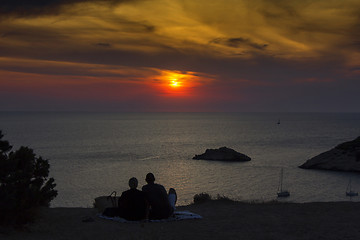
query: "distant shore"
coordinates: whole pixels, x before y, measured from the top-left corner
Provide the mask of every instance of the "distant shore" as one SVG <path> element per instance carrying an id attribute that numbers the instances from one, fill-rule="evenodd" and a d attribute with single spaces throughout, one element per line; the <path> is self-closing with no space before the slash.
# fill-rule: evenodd
<path id="1" fill-rule="evenodd" d="M 120 223 L 99 218 L 97 209 L 91 208 L 46 208 L 42 209 L 37 220 L 20 231 L 6 228 L 0 228 L 0 239 L 23 239 L 27 240 L 56 239 L 187 239 L 264 239 L 360 239 L 360 203 L 356 202 L 291 203 L 280 203 L 276 202 L 264 203 L 247 203 L 224 200 L 211 200 L 204 203 L 178 207 L 178 210 L 187 210 L 201 215 L 204 219 L 192 220 L 185 220 L 173 222 L 153 223 Z"/>

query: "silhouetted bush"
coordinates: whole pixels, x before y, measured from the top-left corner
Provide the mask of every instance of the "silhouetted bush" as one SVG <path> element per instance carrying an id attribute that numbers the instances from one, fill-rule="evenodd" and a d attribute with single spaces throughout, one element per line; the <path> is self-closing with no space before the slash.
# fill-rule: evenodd
<path id="1" fill-rule="evenodd" d="M 226 201 L 233 202 L 235 201 L 233 200 L 228 197 L 223 195 L 217 194 L 216 200 L 222 201 Z"/>
<path id="2" fill-rule="evenodd" d="M 202 193 L 194 195 L 194 204 L 203 203 L 207 201 L 211 200 L 211 196 L 207 193 Z"/>
<path id="3" fill-rule="evenodd" d="M 228 197 L 223 195 L 217 194 L 216 198 L 213 197 L 209 194 L 204 192 L 199 194 L 194 195 L 194 204 L 203 203 L 207 201 L 213 200 L 214 201 L 220 201 L 235 202 L 235 200 L 231 199 Z"/>
<path id="4" fill-rule="evenodd" d="M 33 220 L 39 206 L 49 206 L 51 201 L 57 196 L 57 191 L 53 189 L 56 185 L 53 178 L 48 178 L 50 164 L 49 166 L 48 160 L 38 157 L 34 154 L 33 150 L 27 147 L 21 147 L 17 150 L 15 152 L 11 151 L 12 147 L 8 141 L 2 140 L 3 136 L 2 131 L 0 131 L 0 217 L 0 224 L 22 225 Z"/>

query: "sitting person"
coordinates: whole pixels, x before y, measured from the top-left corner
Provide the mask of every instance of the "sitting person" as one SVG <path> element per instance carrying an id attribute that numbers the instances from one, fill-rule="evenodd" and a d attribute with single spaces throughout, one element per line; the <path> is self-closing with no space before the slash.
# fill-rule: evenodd
<path id="1" fill-rule="evenodd" d="M 129 185 L 130 189 L 123 192 L 118 201 L 118 208 L 109 208 L 105 209 L 103 215 L 112 217 L 117 216 L 121 217 L 127 220 L 132 221 L 142 220 L 146 218 L 147 208 L 147 202 L 145 198 L 145 194 L 141 191 L 137 189 L 138 184 L 138 180 L 134 177 L 129 179 Z"/>
<path id="2" fill-rule="evenodd" d="M 176 210 L 175 205 L 177 200 L 177 196 L 176 192 L 174 188 L 170 188 L 168 194 L 168 198 L 171 208 L 172 206 L 173 211 L 175 211 Z"/>
<path id="3" fill-rule="evenodd" d="M 169 217 L 173 214 L 174 210 L 173 206 L 171 205 L 175 206 L 175 202 L 172 204 L 170 204 L 168 195 L 167 194 L 165 189 L 162 185 L 154 183 L 155 182 L 155 178 L 153 174 L 151 173 L 147 173 L 145 181 L 146 179 L 147 185 L 142 186 L 142 190 L 145 194 L 147 200 L 149 204 L 149 210 L 148 208 L 149 214 L 149 219 L 164 219 Z"/>

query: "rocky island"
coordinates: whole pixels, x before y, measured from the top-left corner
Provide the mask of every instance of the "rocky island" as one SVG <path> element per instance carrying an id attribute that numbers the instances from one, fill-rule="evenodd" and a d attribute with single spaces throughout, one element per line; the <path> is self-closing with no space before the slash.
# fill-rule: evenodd
<path id="1" fill-rule="evenodd" d="M 338 171 L 353 171 L 360 172 L 360 136 L 354 140 L 342 143 L 330 150 L 320 154 L 306 161 L 303 165 L 299 166 L 300 168 L 309 169 L 333 170 Z"/>
<path id="2" fill-rule="evenodd" d="M 199 155 L 195 155 L 192 159 L 201 160 L 209 160 L 228 161 L 241 162 L 245 161 L 249 161 L 252 159 L 251 158 L 244 154 L 238 152 L 230 148 L 225 147 L 221 147 L 218 149 L 206 149 L 205 153 Z"/>

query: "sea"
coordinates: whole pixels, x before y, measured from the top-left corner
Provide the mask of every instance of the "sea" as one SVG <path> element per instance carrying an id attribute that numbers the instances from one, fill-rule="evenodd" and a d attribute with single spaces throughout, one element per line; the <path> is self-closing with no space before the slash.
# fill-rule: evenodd
<path id="1" fill-rule="evenodd" d="M 344 195 L 350 179 L 354 191 L 360 191 L 360 174 L 353 172 L 342 172 L 318 170 L 305 170 L 298 167 L 310 158 L 330 149 L 343 142 L 353 140 L 360 135 L 360 113 L 127 113 L 71 112 L 0 112 L 0 128 L 5 135 L 3 139 L 8 140 L 15 150 L 22 146 L 27 146 L 34 149 L 35 154 L 49 160 L 50 166 L 50 177 L 54 177 L 58 195 L 51 203 L 51 207 L 92 207 L 96 197 L 108 195 L 115 190 L 119 195 L 128 188 L 128 179 L 135 176 L 139 181 L 139 188 L 145 184 L 145 175 L 149 172 L 154 173 L 157 183 L 163 184 L 166 189 L 175 188 L 178 195 L 177 205 L 191 204 L 195 194 L 207 193 L 214 197 L 223 196 L 236 200 L 254 202 L 280 201 L 301 202 L 359 201 L 360 197 L 348 197 Z M 227 146 L 252 158 L 250 162 L 225 162 L 191 159 L 196 154 L 201 154 L 210 148 L 214 149 Z M 277 195 L 281 169 L 283 169 L 283 187 L 290 191 L 290 197 L 278 200 Z"/>

